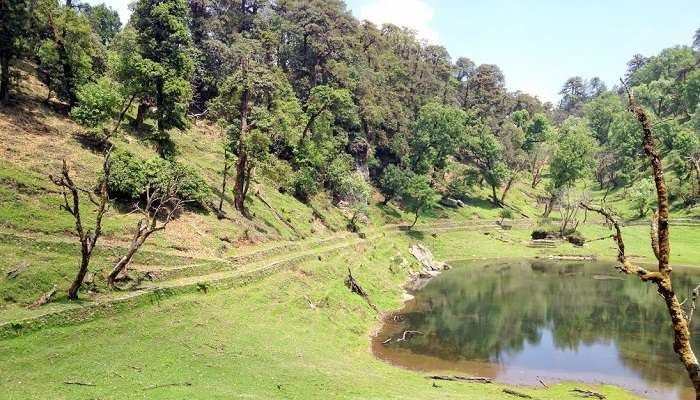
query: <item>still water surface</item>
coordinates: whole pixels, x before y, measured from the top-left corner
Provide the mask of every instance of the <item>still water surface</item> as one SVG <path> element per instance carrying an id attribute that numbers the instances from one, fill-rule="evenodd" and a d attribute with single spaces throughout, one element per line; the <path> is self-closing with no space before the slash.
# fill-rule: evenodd
<path id="1" fill-rule="evenodd" d="M 561 380 L 614 384 L 654 399 L 695 399 L 688 379 L 672 349 L 672 331 L 663 303 L 653 286 L 616 273 L 613 264 L 598 262 L 554 262 L 534 260 L 504 262 L 455 262 L 452 269 L 434 279 L 415 295 L 397 315 L 386 322 L 373 341 L 373 352 L 380 358 L 402 367 L 423 371 L 460 371 L 467 374 L 494 378 L 499 382 L 511 384 L 538 385 L 538 379 L 549 383 Z M 679 297 L 684 298 L 691 288 L 700 283 L 700 270 L 675 268 L 674 284 Z M 396 341 L 406 329 L 422 332 L 406 341 Z M 700 349 L 700 329 L 694 328 L 694 348 Z M 394 338 L 390 343 L 383 343 L 387 338 Z"/>

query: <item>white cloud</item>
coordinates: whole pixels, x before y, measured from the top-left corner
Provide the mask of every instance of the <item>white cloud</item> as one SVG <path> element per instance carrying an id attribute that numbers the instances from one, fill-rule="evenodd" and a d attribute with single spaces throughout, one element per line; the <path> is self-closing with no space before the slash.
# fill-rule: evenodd
<path id="1" fill-rule="evenodd" d="M 434 9 L 423 0 L 375 0 L 361 7 L 359 11 L 359 16 L 360 20 L 367 20 L 379 25 L 386 23 L 391 23 L 399 26 L 406 27 L 416 30 L 419 38 L 424 39 L 431 43 L 438 43 L 439 37 L 438 33 L 430 26 L 434 13 Z"/>

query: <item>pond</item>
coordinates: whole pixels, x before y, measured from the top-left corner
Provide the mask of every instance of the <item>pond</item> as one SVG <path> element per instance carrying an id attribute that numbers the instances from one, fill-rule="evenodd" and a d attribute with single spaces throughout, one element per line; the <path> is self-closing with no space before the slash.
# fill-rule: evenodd
<path id="1" fill-rule="evenodd" d="M 613 264 L 605 262 L 560 262 L 532 260 L 451 263 L 453 268 L 432 280 L 409 301 L 403 309 L 387 320 L 371 343 L 375 356 L 398 366 L 421 371 L 458 371 L 469 375 L 490 377 L 499 382 L 516 385 L 536 385 L 564 380 L 617 385 L 653 399 L 695 399 L 690 383 L 672 348 L 672 330 L 664 305 L 654 286 L 617 273 Z M 700 270 L 675 268 L 674 285 L 682 300 L 700 280 Z M 696 323 L 693 348 L 700 349 L 700 333 Z M 417 331 L 422 334 L 407 335 L 408 340 L 399 340 L 405 331 Z"/>

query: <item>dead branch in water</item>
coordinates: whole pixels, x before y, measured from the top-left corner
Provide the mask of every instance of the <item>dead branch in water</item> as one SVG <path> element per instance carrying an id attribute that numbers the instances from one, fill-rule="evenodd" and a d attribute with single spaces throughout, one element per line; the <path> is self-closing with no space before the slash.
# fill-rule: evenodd
<path id="1" fill-rule="evenodd" d="M 425 334 L 419 331 L 407 330 L 408 331 L 404 331 L 401 337 L 396 339 L 396 342 L 399 342 L 406 341 L 412 337 L 418 335 L 423 335 Z"/>

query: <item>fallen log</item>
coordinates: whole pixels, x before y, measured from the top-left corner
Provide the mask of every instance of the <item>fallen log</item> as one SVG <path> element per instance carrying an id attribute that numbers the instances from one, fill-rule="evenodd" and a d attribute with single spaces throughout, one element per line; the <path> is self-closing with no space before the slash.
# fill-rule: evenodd
<path id="1" fill-rule="evenodd" d="M 7 279 L 12 279 L 16 277 L 22 272 L 28 268 L 30 264 L 26 261 L 23 261 L 18 267 L 13 270 L 9 271 L 6 275 Z"/>
<path id="2" fill-rule="evenodd" d="M 33 309 L 41 306 L 51 301 L 52 297 L 56 294 L 57 290 L 57 286 L 55 284 L 52 289 L 40 297 L 34 302 L 28 306 L 26 307 L 29 309 Z"/>
<path id="3" fill-rule="evenodd" d="M 347 287 L 354 293 L 359 295 L 364 298 L 370 307 L 376 312 L 378 312 L 378 308 L 371 302 L 368 295 L 355 279 L 352 274 L 351 270 L 348 266 L 348 275 L 344 282 L 346 287 Z"/>
<path id="4" fill-rule="evenodd" d="M 581 397 L 586 398 L 595 398 L 601 400 L 607 399 L 606 398 L 606 396 L 600 393 L 588 390 L 580 389 L 575 388 L 570 391 L 577 394 Z"/>
<path id="5" fill-rule="evenodd" d="M 470 377 L 454 375 L 450 376 L 446 375 L 434 375 L 426 377 L 426 378 L 434 380 L 452 381 L 461 382 L 483 383 L 486 384 L 492 383 L 492 379 L 485 377 Z"/>
<path id="6" fill-rule="evenodd" d="M 516 390 L 509 389 L 505 388 L 507 389 L 503 389 L 503 392 L 510 395 L 521 398 L 532 399 L 533 399 L 533 397 L 527 394 L 515 391 Z"/>

